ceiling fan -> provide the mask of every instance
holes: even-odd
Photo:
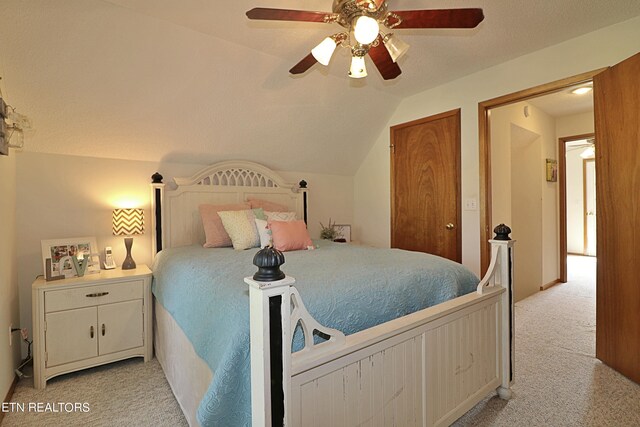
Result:
[[[362,78],[367,76],[364,58],[368,53],[385,81],[398,77],[402,73],[396,61],[408,50],[409,46],[392,33],[381,33],[381,26],[391,30],[395,29],[422,28],[474,28],[485,18],[481,9],[477,8],[389,11],[386,0],[334,0],[331,13],[323,12],[266,8],[255,8],[245,13],[249,19],[260,20],[276,20],[324,23],[336,23],[348,30],[328,36],[304,58],[290,70],[290,74],[302,74],[317,62],[327,66],[337,46],[342,46],[350,49],[352,58],[349,76],[353,78]]]

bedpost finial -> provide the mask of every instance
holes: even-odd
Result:
[[[307,182],[305,180],[301,180],[299,183],[299,187],[303,189],[306,189],[307,187]]]
[[[495,235],[494,240],[497,240],[508,241],[512,239],[508,236],[512,231],[509,227],[502,223],[495,227],[494,230]]]
[[[253,260],[254,265],[258,267],[258,271],[254,274],[253,279],[262,282],[271,282],[281,280],[285,278],[285,273],[280,270],[280,266],[285,263],[285,259],[283,253],[271,246],[267,246],[256,253]]]
[[[152,178],[152,183],[155,184],[161,184],[163,180],[163,176],[158,172],[157,172],[153,174],[151,178]]]

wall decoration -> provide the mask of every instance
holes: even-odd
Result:
[[[551,182],[557,182],[558,172],[557,160],[551,159],[546,159],[546,181]]]
[[[334,226],[335,230],[336,228],[337,238],[344,239],[345,239],[346,243],[351,241],[351,225],[349,224],[335,224]]]
[[[84,272],[79,275],[74,262],[74,256],[76,259],[76,264],[79,260],[88,264],[80,270],[86,269],[86,273],[100,273],[100,266],[99,255],[97,252],[97,246],[95,237],[83,237],[79,238],[71,238],[47,240],[41,240],[43,268],[46,276],[54,277],[61,275],[68,277],[82,276]],[[47,259],[50,259],[50,270],[47,269]]]

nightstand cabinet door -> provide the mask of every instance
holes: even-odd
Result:
[[[100,356],[143,346],[143,302],[141,299],[121,303],[98,306],[99,352]]]
[[[98,345],[97,312],[95,307],[51,313],[46,315],[46,366],[50,367],[98,356]]]

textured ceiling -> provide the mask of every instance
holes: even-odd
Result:
[[[593,91],[580,95],[573,94],[572,90],[578,87],[587,86],[585,85],[578,85],[578,86],[570,88],[551,94],[531,99],[527,101],[553,117],[560,117],[593,111],[594,107],[593,100]]]
[[[6,0],[0,1],[0,74],[4,79],[1,84],[6,100],[32,119],[35,129],[26,135],[26,150],[102,157],[206,163],[235,157],[258,161],[277,169],[352,175],[403,98],[476,71],[640,14],[640,0],[559,0],[422,0],[389,0],[391,10],[455,7],[483,7],[486,18],[475,30],[397,30],[412,48],[399,62],[404,72],[396,81],[384,82],[369,61],[369,78],[357,81],[347,78],[348,55],[340,51],[327,69],[318,65],[302,76],[290,77],[287,71],[324,37],[341,27],[323,24],[248,21],[243,13],[254,7],[273,7],[330,11],[331,0],[296,2],[289,0],[240,0],[229,2],[197,0]]]

